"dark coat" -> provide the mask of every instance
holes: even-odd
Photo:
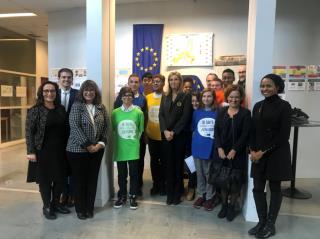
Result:
[[[215,129],[214,133],[215,141],[215,157],[218,157],[217,149],[220,147],[224,149],[226,156],[230,150],[235,149],[236,153],[233,163],[235,168],[247,169],[247,148],[249,140],[250,129],[251,125],[251,114],[249,110],[245,108],[241,107],[236,115],[231,119],[230,118],[228,114],[228,106],[222,108],[218,110],[218,115],[215,124]],[[234,139],[230,141],[229,136]],[[229,124],[231,120],[231,126]]]
[[[250,142],[250,148],[255,151],[267,151],[265,153],[258,163],[253,163],[251,170],[251,177],[256,178],[277,181],[286,181],[292,179],[291,157],[289,141],[291,126],[291,107],[289,103],[283,100],[277,95],[273,95],[255,104],[252,114],[253,125]]]
[[[70,96],[68,105],[68,109],[66,110],[68,115],[70,114],[71,108],[74,102],[79,91],[76,89],[71,88],[70,91]],[[61,89],[59,89],[59,96],[61,99]]]
[[[27,182],[38,182],[38,175],[39,161],[38,154],[41,149],[42,151],[45,136],[45,132],[47,120],[47,118],[49,111],[47,108],[42,105],[36,105],[31,108],[28,111],[26,120],[25,133],[27,149],[27,154],[37,154],[37,162],[33,162],[29,161],[28,166],[27,178]],[[67,119],[67,115],[63,106],[59,105],[56,109],[61,118],[65,120],[65,133],[63,138],[56,139],[66,146],[67,142],[67,132],[68,128]],[[61,160],[65,160],[64,156]],[[63,169],[66,167],[62,167]]]
[[[163,95],[161,101],[159,112],[160,129],[162,133],[166,130],[171,130],[176,134],[180,134],[183,130],[187,129],[190,125],[192,114],[191,95],[180,92],[174,101],[172,101],[172,95]]]
[[[37,150],[41,150],[45,132],[46,123],[47,121],[48,109],[42,105],[36,105],[34,106],[28,110],[26,121],[25,133],[27,149],[27,154],[35,154]],[[60,112],[62,115],[66,115],[65,110],[63,106],[59,105],[58,108],[59,114]],[[67,126],[67,121],[66,123],[66,128]],[[65,140],[67,139],[63,139],[61,140]]]

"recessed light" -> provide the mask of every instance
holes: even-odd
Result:
[[[1,13],[0,16],[0,18],[6,18],[19,17],[23,17],[38,16],[34,13]]]
[[[2,38],[4,39],[0,39],[0,42],[9,41],[29,41],[29,39],[25,38]]]

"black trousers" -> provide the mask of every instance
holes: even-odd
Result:
[[[140,145],[139,158],[138,163],[139,161],[138,168],[138,184],[139,190],[143,185],[143,181],[144,163],[144,159],[146,150],[145,135],[143,132],[140,139]]]
[[[42,182],[40,183],[39,184],[39,189],[43,203],[43,205],[45,208],[49,208],[52,203],[58,202],[58,201],[63,190],[64,183],[62,182]]]
[[[171,141],[167,141],[163,136],[162,144],[164,156],[167,164],[166,176],[167,188],[167,198],[170,200],[180,200],[180,198],[183,193],[183,171],[186,139],[184,131],[180,134],[175,136]]]
[[[128,166],[129,166],[130,186],[129,192],[130,196],[136,196],[137,194],[138,189],[139,185],[139,177],[138,172],[139,164],[139,160],[129,160],[127,161],[119,161],[117,162],[118,176],[118,182],[119,188],[118,197],[127,197],[127,184],[128,170]]]
[[[253,181],[254,186],[253,190],[254,192],[263,193],[266,185],[266,180],[262,179],[258,179],[254,178]],[[281,181],[269,181],[269,186],[271,194],[272,193],[277,193],[281,192]]]
[[[104,150],[101,150],[95,153],[76,153],[68,152],[68,159],[72,168],[74,187],[75,204],[75,208],[77,213],[82,213],[93,212],[96,193],[97,187],[98,176],[102,158],[103,156]]]
[[[165,159],[162,154],[162,141],[160,140],[154,140],[150,138],[149,137],[148,142],[150,157],[150,165],[153,183],[153,187],[158,189],[161,190],[165,190],[166,178],[165,180],[166,164]]]

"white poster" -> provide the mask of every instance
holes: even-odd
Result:
[[[213,66],[213,47],[212,49],[213,41],[213,33],[191,33],[189,34],[171,34],[166,36],[166,46],[167,54],[166,59],[168,66]]]
[[[1,85],[1,96],[4,97],[13,97],[13,86],[5,85]]]
[[[305,79],[289,79],[288,84],[288,90],[293,91],[305,91],[306,89],[306,84]]]
[[[26,97],[27,95],[27,88],[25,87],[20,86],[16,86],[16,97]]]

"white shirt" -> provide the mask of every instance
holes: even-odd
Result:
[[[61,103],[64,107],[65,105],[65,109],[67,112],[69,103],[70,95],[70,90],[72,89],[67,90],[61,89]]]

